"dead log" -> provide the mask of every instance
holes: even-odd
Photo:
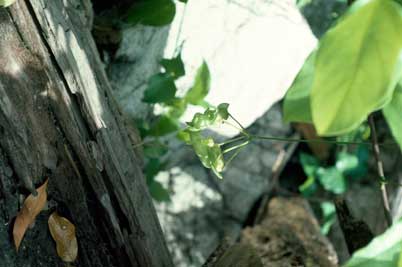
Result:
[[[124,122],[112,97],[110,86],[88,27],[90,20],[88,0],[19,0],[9,8],[0,8],[0,241],[0,266],[64,266],[58,258],[47,228],[46,211],[38,217],[36,225],[27,232],[18,255],[13,247],[10,232],[12,221],[18,211],[18,200],[20,196],[35,192],[35,188],[49,177],[49,201],[76,225],[80,256],[73,266],[172,266],[159,223],[139,165],[140,160],[133,151]]]

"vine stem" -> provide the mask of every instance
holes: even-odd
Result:
[[[378,141],[377,133],[376,131],[374,119],[372,113],[369,117],[369,124],[371,129],[372,137],[372,144],[374,152],[374,154],[376,162],[378,175],[380,179],[380,187],[382,198],[384,213],[388,227],[392,226],[392,219],[390,210],[390,206],[388,198],[387,190],[385,181],[386,179],[384,174],[383,163],[380,157],[380,147]]]
[[[283,142],[290,142],[311,143],[325,143],[341,145],[372,145],[372,143],[370,142],[357,142],[337,141],[333,140],[313,139],[307,139],[289,138],[279,137],[267,136],[253,135],[249,135],[250,139],[269,140]],[[388,145],[392,145],[390,144],[386,143],[382,144],[378,144],[378,146]],[[394,143],[391,144],[394,145]]]

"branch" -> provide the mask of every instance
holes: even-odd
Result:
[[[383,165],[382,161],[380,157],[380,146],[379,146],[377,134],[373,117],[373,115],[369,115],[369,122],[371,130],[372,138],[372,147],[373,145],[374,154],[376,162],[378,175],[380,179],[380,188],[382,196],[382,198],[384,213],[388,227],[392,225],[392,220],[388,198],[385,180]]]

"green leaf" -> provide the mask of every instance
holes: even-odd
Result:
[[[394,88],[401,75],[401,64],[400,56],[402,45],[402,7],[398,4],[391,0],[360,0],[355,3],[345,17],[341,19],[337,25],[326,33],[320,43],[315,63],[315,70],[313,86],[311,92],[311,106],[313,121],[319,134],[326,136],[343,134],[356,128],[367,118],[368,114],[383,107],[391,100]]]
[[[299,186],[299,190],[302,195],[306,197],[311,196],[317,191],[317,184],[316,184],[314,176],[309,176],[303,184]]]
[[[143,0],[135,3],[128,13],[127,19],[127,23],[134,24],[139,24],[154,26],[161,26],[169,24],[173,21],[176,11],[176,7],[173,1],[169,0]]]
[[[159,159],[153,159],[153,158],[149,160],[145,166],[144,171],[147,181],[147,183],[148,185],[152,183],[153,182],[156,175],[163,169],[164,165],[164,164],[161,163]]]
[[[218,178],[223,178],[221,173],[223,170],[225,165],[223,156],[222,151],[219,145],[215,143],[213,139],[209,137],[205,138],[201,136],[200,132],[191,132],[190,135],[192,145],[197,155],[204,166],[204,167],[212,169],[212,170]]]
[[[16,0],[0,0],[0,7],[7,7],[14,3]]]
[[[179,125],[177,121],[178,120],[176,120],[164,115],[162,115],[157,119],[156,123],[152,125],[151,129],[148,131],[148,135],[153,136],[163,136],[176,131],[179,129]]]
[[[181,54],[178,55],[178,56],[172,59],[162,59],[160,63],[162,65],[166,72],[168,74],[175,79],[176,79],[185,75],[185,71],[184,64],[181,57]]]
[[[388,105],[384,107],[383,112],[385,118],[391,130],[392,134],[402,150],[402,88],[398,83],[398,86],[394,93],[393,97],[391,101]]]
[[[336,218],[336,210],[335,205],[331,202],[322,202],[320,205],[323,217],[323,224],[321,227],[321,233],[325,235],[327,235],[329,232],[332,226],[335,222]]]
[[[167,146],[159,141],[153,141],[153,142],[145,144],[143,150],[144,154],[147,158],[151,158],[156,159],[161,157],[167,153],[168,151],[168,150]]]
[[[199,68],[196,75],[194,84],[192,88],[188,91],[185,97],[186,100],[190,103],[194,105],[198,105],[201,104],[205,97],[208,93],[210,88],[210,74],[208,66],[205,61]]]
[[[133,121],[136,127],[139,131],[141,138],[144,139],[148,134],[150,127],[149,122],[143,119],[135,118]]]
[[[181,131],[177,134],[177,138],[182,141],[189,145],[191,145],[191,132],[187,129]]]
[[[346,190],[346,180],[342,173],[335,167],[331,167],[327,168],[320,167],[317,171],[316,173],[318,177],[318,179],[324,188],[326,190],[332,192],[336,194],[341,194],[345,192]]]
[[[300,153],[300,156],[299,156],[302,167],[306,176],[310,177],[311,176],[315,176],[316,171],[317,171],[320,166],[320,164],[318,160],[314,157],[311,155],[304,153]]]
[[[175,95],[177,90],[174,81],[172,77],[165,73],[161,73],[154,75],[150,78],[148,82],[148,86],[144,93],[143,101],[149,103],[163,103],[171,101],[175,98]]]
[[[288,90],[284,100],[283,108],[284,110],[284,120],[287,122],[312,122],[312,119],[310,107],[310,92],[313,84],[314,72],[314,63],[316,55],[316,51],[313,51],[306,60],[303,66],[296,77],[291,86]]]
[[[379,236],[374,239],[365,247],[359,250],[353,254],[351,258],[343,267],[394,267],[398,266],[398,261],[402,248],[402,219],[396,223],[389,229],[383,234]]]
[[[346,173],[355,169],[358,168],[359,164],[359,160],[357,156],[346,152],[341,152],[336,155],[337,158],[335,167],[342,173]]]
[[[167,102],[166,105],[168,107],[167,116],[171,117],[172,118],[178,119],[183,115],[187,108],[187,102],[182,98],[176,98],[171,101]]]
[[[169,192],[165,189],[161,183],[157,181],[153,181],[149,186],[149,190],[151,195],[153,199],[159,202],[166,202],[171,201],[169,194]]]

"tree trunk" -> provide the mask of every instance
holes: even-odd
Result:
[[[9,8],[0,8],[0,251],[0,266],[65,266],[57,256],[55,245],[47,228],[47,219],[50,212],[56,210],[75,224],[79,246],[79,254],[74,266],[173,266],[140,167],[140,159],[134,152],[122,117],[113,100],[110,88],[88,27],[88,0],[19,0]],[[12,236],[13,221],[19,209],[22,197],[32,192],[49,177],[48,208],[39,215],[33,228],[28,230],[17,253],[13,245]]]

